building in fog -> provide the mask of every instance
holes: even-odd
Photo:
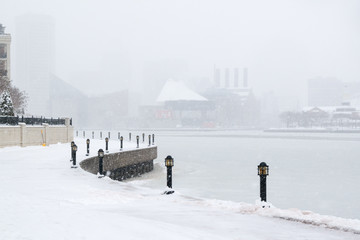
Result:
[[[335,78],[323,78],[317,77],[319,78],[308,79],[308,106],[336,106],[341,104],[343,100],[343,83],[339,80]]]
[[[36,15],[28,14],[16,18],[16,37],[15,41],[16,71],[16,76],[14,79],[15,84],[21,89],[26,91],[28,95],[28,114],[47,116],[51,113],[50,106],[50,88],[51,76],[55,71],[55,43],[54,22],[50,16],[42,15]]]
[[[0,25],[0,75],[3,76],[7,77],[10,81],[11,79],[10,59],[10,53],[11,35],[6,33],[5,32],[5,28],[1,23]]]

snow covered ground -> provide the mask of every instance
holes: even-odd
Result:
[[[69,144],[58,144],[47,147],[12,147],[0,149],[0,164],[1,168],[0,183],[0,239],[109,239],[244,239],[248,240],[259,239],[360,239],[360,221],[319,215],[307,211],[293,210],[283,210],[275,208],[262,208],[260,205],[216,200],[195,198],[177,192],[173,195],[162,195],[164,188],[150,188],[142,186],[142,182],[153,175],[163,175],[165,184],[165,170],[161,165],[157,164],[154,172],[132,181],[119,182],[106,178],[101,179],[79,168],[71,170],[69,161],[70,149]],[[78,160],[85,157],[85,144],[80,144],[78,139]],[[110,151],[117,149],[118,141],[110,141]],[[91,140],[95,148],[103,146],[103,141]],[[92,150],[92,155],[97,153]]]

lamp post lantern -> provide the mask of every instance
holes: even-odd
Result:
[[[107,154],[109,152],[108,149],[108,145],[109,139],[107,136],[105,139],[106,146],[106,150],[105,148]]]
[[[76,168],[77,167],[76,164],[76,156],[77,146],[75,143],[72,148],[73,152],[73,166],[72,164],[71,168]]]
[[[137,144],[137,148],[139,148],[139,136],[136,136]]]
[[[120,139],[120,151],[122,151],[123,147],[123,136],[121,136]]]
[[[87,151],[86,156],[89,156],[89,151],[90,143],[90,139],[87,139],[86,141],[87,147]]]
[[[172,188],[172,168],[174,165],[174,160],[169,154],[165,159],[165,165],[167,168],[167,186],[168,188]],[[165,194],[171,194],[175,192],[172,190],[168,191],[166,191]]]
[[[269,167],[265,162],[261,162],[258,166],[258,174],[260,177],[260,195],[261,201],[267,202],[266,191],[266,178],[269,174]]]
[[[155,134],[152,134],[152,145],[156,144],[155,143]]]
[[[103,175],[103,163],[104,151],[101,149],[98,150],[99,166],[99,172],[97,172],[101,175]],[[101,177],[100,175],[99,177]]]

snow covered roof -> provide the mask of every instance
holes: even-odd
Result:
[[[156,101],[158,102],[175,101],[208,101],[206,98],[200,95],[187,87],[183,82],[179,81],[175,81],[170,79],[166,82],[161,91]]]

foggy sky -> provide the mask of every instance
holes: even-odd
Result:
[[[354,0],[271,1],[267,0],[244,1],[148,0],[121,1],[109,0],[2,0],[0,10],[0,22],[7,27],[5,31],[12,34],[14,43],[12,49],[16,48],[15,17],[27,13],[51,15],[55,19],[56,33],[56,74],[71,84],[81,89],[87,94],[109,92],[128,87],[141,90],[144,79],[144,68],[154,63],[159,65],[169,62],[179,62],[184,65],[183,73],[177,76],[188,82],[198,79],[212,78],[214,64],[220,67],[247,67],[249,71],[249,83],[257,95],[267,91],[273,91],[278,94],[299,96],[301,100],[305,100],[307,79],[319,76],[336,77],[345,82],[360,81],[360,1]],[[15,61],[13,56],[12,61],[14,67]]]

